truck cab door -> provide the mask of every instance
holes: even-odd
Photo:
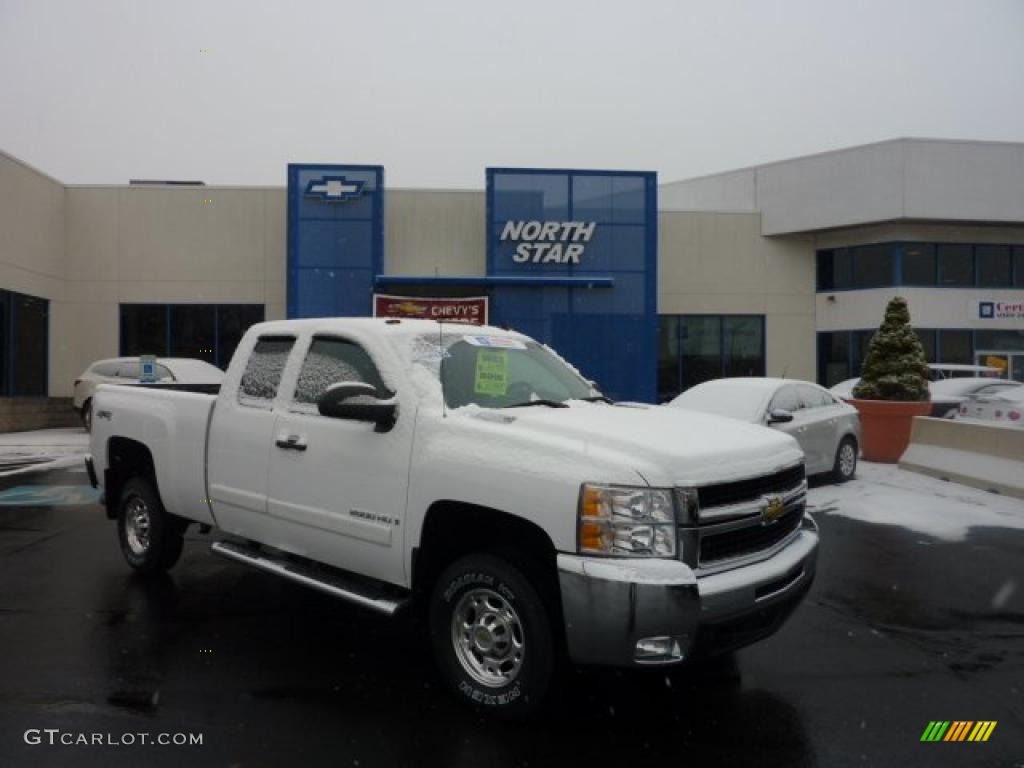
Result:
[[[317,335],[312,338],[292,389],[281,399],[270,449],[268,480],[268,514],[275,524],[275,539],[267,543],[314,560],[390,582],[404,584],[403,536],[414,417],[412,409],[403,409],[400,403],[395,426],[384,430],[371,422],[321,416],[315,404],[328,386],[342,382],[368,383],[383,393],[394,391],[394,382],[385,382],[367,350],[356,342],[336,335]]]
[[[268,460],[276,415],[273,408],[287,360],[295,342],[294,336],[268,335],[258,338],[247,360],[246,367],[236,388],[223,390],[215,406],[208,439],[208,486],[212,510],[218,526],[229,533],[261,541],[266,533],[266,504]]]

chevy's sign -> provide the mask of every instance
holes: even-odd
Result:
[[[500,235],[500,242],[519,242],[512,257],[513,263],[537,263],[579,264],[587,243],[593,238],[597,222],[565,221],[507,221],[504,226]]]
[[[427,298],[374,294],[374,317],[419,318],[432,319],[440,321],[478,325],[486,325],[488,317],[488,300],[487,296],[463,298]]]

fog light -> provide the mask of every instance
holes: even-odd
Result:
[[[635,660],[641,663],[663,663],[683,660],[683,656],[678,639],[670,636],[642,638],[636,643]]]

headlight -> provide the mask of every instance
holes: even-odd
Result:
[[[676,557],[676,521],[672,489],[585,484],[581,488],[578,515],[578,543],[580,553],[633,557]]]

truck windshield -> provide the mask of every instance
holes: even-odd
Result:
[[[542,345],[509,337],[467,335],[455,335],[444,339],[445,354],[439,362],[438,371],[446,404],[453,408],[473,404],[486,408],[505,408],[527,406],[533,404],[557,407],[572,399],[602,399],[601,393],[565,363]]]

